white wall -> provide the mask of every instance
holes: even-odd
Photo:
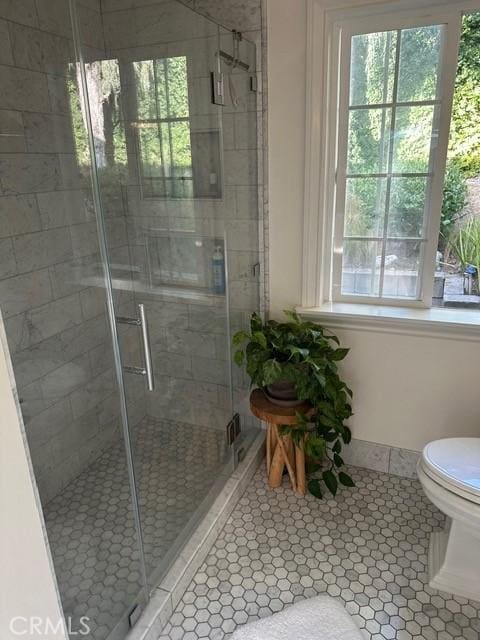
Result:
[[[343,330],[338,332],[346,346],[353,348],[344,365],[344,373],[354,391],[354,416],[351,423],[355,438],[419,451],[427,441],[440,437],[480,435],[480,343],[467,340],[354,330]],[[306,0],[267,0],[268,37],[269,131],[270,300],[272,316],[278,316],[284,308],[301,305],[304,164],[305,142]]]
[[[300,303],[303,199],[305,150],[304,144],[305,134],[306,28],[306,0],[267,0],[268,87],[269,189],[269,267],[271,312],[275,313]]]
[[[0,335],[0,520],[0,637],[4,640],[12,640],[18,637],[32,637],[36,634],[24,633],[20,636],[10,631],[10,620],[15,617],[42,616],[44,621],[48,616],[54,625],[62,618],[43,529],[43,525],[30,473],[30,465],[25,445],[24,434],[12,389],[13,385],[3,326],[0,326]],[[39,634],[45,640],[66,638],[63,631]],[[28,629],[27,621],[16,620],[12,629],[23,632]]]

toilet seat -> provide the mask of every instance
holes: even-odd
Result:
[[[447,438],[429,443],[423,450],[421,461],[422,469],[432,480],[451,492],[469,501],[480,504],[480,438]]]

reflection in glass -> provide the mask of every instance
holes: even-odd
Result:
[[[350,105],[382,104],[391,102],[395,67],[395,54],[397,35],[396,31],[388,31],[357,35],[352,37],[351,50],[350,95]]]
[[[133,62],[134,80],[136,91],[136,118],[131,124],[137,139],[140,178],[143,198],[166,198],[221,197],[220,172],[219,131],[192,132],[190,115],[187,59],[184,55],[169,58],[139,61]],[[209,134],[204,136],[200,143],[200,133]],[[207,171],[199,170],[201,166],[207,167]]]
[[[427,172],[429,168],[429,161],[434,134],[432,130],[434,111],[434,106],[414,106],[412,107],[397,107],[396,116],[393,155],[393,164],[392,171],[396,173],[406,173]]]
[[[386,178],[370,178],[347,178],[347,185],[346,194],[345,227],[344,232],[345,236],[377,236],[383,234],[383,228],[385,212],[386,182]]]

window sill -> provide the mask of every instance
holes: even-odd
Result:
[[[469,340],[480,340],[480,312],[470,310],[437,308],[421,309],[369,305],[363,304],[334,303],[328,302],[319,307],[298,307],[297,311],[302,317],[316,320],[330,327],[371,331],[376,331],[414,335],[419,334]]]

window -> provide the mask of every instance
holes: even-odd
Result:
[[[478,35],[480,0],[461,0],[452,4],[443,0],[423,0],[415,6],[414,0],[398,0],[383,5],[379,0],[361,6],[354,0],[347,0],[339,10],[328,0],[308,0],[307,118],[302,300],[302,308],[321,313],[415,317],[431,318],[430,306],[468,307],[463,275],[466,259],[453,245],[472,201],[477,217],[475,229],[465,228],[464,236],[480,227],[480,213],[475,190],[479,177],[478,116]],[[478,279],[473,275],[472,288],[478,292]],[[475,305],[480,308],[480,294]]]
[[[356,301],[389,304],[430,305],[438,239],[449,122],[454,77],[447,59],[453,22],[448,20],[379,20],[389,28],[374,28],[375,20],[366,28],[344,24],[339,32],[340,62],[338,82],[337,165],[334,180],[334,245],[332,265],[332,299],[338,301]]]

